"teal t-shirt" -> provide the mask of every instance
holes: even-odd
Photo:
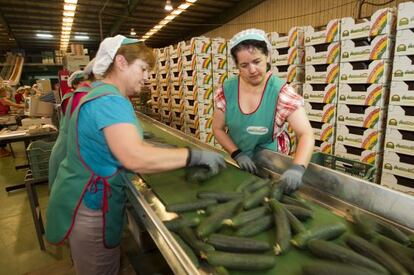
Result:
[[[114,174],[121,165],[111,152],[105,138],[103,128],[120,123],[129,123],[134,124],[136,120],[135,112],[131,103],[128,99],[120,96],[107,95],[83,104],[79,113],[78,124],[78,136],[80,151],[82,157],[86,163],[93,171],[97,175],[104,177]],[[98,183],[96,190],[87,190],[84,197],[83,202],[85,206],[91,209],[101,209],[103,191],[102,184]]]

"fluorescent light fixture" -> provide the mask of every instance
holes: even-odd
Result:
[[[191,4],[185,3],[181,4],[178,8],[178,9],[183,10],[187,9],[190,5]]]
[[[59,37],[64,38],[70,38],[70,35],[68,34],[64,34],[66,35],[62,35]]]
[[[64,11],[75,11],[76,9],[76,5],[70,4],[64,4]]]
[[[133,29],[135,28],[131,28],[130,33],[131,36],[135,36],[136,34],[135,30]]]
[[[74,38],[78,40],[88,40],[89,38],[89,36],[83,35],[75,35]]]
[[[164,9],[168,11],[172,11],[173,9],[172,5],[170,0],[166,0],[166,4]]]
[[[53,35],[52,34],[38,33],[37,32],[36,36],[42,38],[53,38]]]
[[[63,14],[64,17],[74,17],[75,13],[74,11],[64,11]]]
[[[194,3],[198,0],[186,0],[186,2],[190,3]]]
[[[183,10],[178,8],[179,9],[175,9],[175,10],[171,12],[171,14],[176,15],[178,15],[183,12]]]
[[[62,21],[68,23],[72,23],[74,19],[73,17],[63,17]]]
[[[71,31],[65,31],[67,30],[63,31],[60,33],[63,35],[70,35]]]
[[[74,23],[64,22],[63,21],[62,26],[68,27],[72,27],[72,24]]]
[[[167,16],[166,15],[165,20],[173,20],[176,16],[171,14]]]
[[[157,25],[152,28],[154,29],[158,29],[158,30],[164,27],[164,25]]]
[[[78,0],[64,0],[64,3],[71,4],[77,4]]]
[[[164,20],[166,19],[162,20],[158,23],[161,25],[165,25],[169,23],[171,21],[169,20]]]
[[[63,26],[62,27],[62,31],[71,31],[71,27]]]

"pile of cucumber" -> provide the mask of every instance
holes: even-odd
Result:
[[[290,196],[284,195],[278,183],[268,179],[251,179],[239,185],[233,192],[222,192],[204,191],[197,194],[198,200],[193,202],[185,202],[166,206],[167,210],[178,213],[203,210],[203,219],[199,216],[191,218],[181,216],[171,221],[164,222],[167,228],[174,232],[174,236],[196,266],[200,266],[200,259],[212,266],[213,274],[227,274],[228,270],[255,271],[267,270],[275,267],[277,255],[288,253],[292,246],[307,251],[319,259],[302,265],[303,274],[414,274],[414,251],[412,238],[388,223],[358,214],[354,215],[354,227],[358,235],[346,234],[344,238],[340,238],[345,232],[347,228],[343,222],[337,222],[321,226],[310,227],[306,225],[307,220],[312,219],[314,214],[312,207],[302,198],[294,194]],[[251,238],[267,230],[274,230],[274,244]]]

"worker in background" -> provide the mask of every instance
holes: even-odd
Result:
[[[309,162],[314,148],[314,141],[313,132],[303,106],[304,102],[302,97],[290,86],[283,80],[273,75],[269,68],[268,60],[271,46],[264,31],[256,29],[249,29],[238,33],[230,40],[229,45],[233,59],[239,70],[239,76],[228,79],[215,93],[214,99],[215,105],[213,124],[213,130],[216,140],[227,150],[242,169],[252,173],[257,173],[257,168],[252,158],[260,150],[267,149],[287,154],[289,143],[284,127],[285,122],[289,123],[299,140],[296,154],[291,167],[282,174],[281,181],[286,193],[290,193],[296,190],[302,183],[302,177]]]
[[[68,84],[74,91],[65,94],[62,99],[62,104],[59,127],[59,134],[51,152],[49,160],[49,166],[48,177],[49,187],[51,188],[56,176],[60,164],[65,157],[67,152],[66,149],[68,127],[70,118],[73,112],[79,104],[81,98],[87,94],[92,89],[92,81],[94,81],[94,77],[92,71],[94,60],[93,58],[84,69],[72,73],[68,80]],[[70,110],[67,114],[66,110]]]
[[[136,40],[119,35],[103,40],[97,53],[93,71],[95,75],[103,76],[102,85],[93,88],[82,100],[72,115],[68,126],[67,155],[60,165],[51,190],[47,212],[46,239],[52,243],[59,244],[68,238],[75,268],[77,274],[117,274],[119,269],[120,253],[119,245],[123,229],[125,202],[126,175],[127,171],[144,174],[162,172],[188,166],[206,165],[216,174],[226,164],[219,153],[186,148],[169,149],[156,147],[143,141],[143,130],[134,112],[129,96],[140,90],[155,62],[152,50]]]

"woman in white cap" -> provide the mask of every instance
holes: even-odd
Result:
[[[152,50],[136,40],[117,35],[103,40],[97,53],[93,70],[94,74],[103,76],[102,85],[93,88],[82,100],[71,116],[68,128],[67,155],[60,165],[52,187],[47,212],[46,238],[49,242],[57,244],[69,239],[72,256],[77,274],[117,274],[119,268],[120,252],[119,245],[123,228],[125,203],[125,179],[127,170],[138,173],[155,173],[187,166],[205,165],[211,169],[213,173],[218,173],[219,169],[225,166],[224,158],[217,153],[186,148],[170,149],[154,147],[143,141],[143,131],[130,102],[127,97],[139,91],[155,61]]]
[[[239,76],[228,79],[215,93],[214,99],[215,105],[213,128],[216,140],[227,150],[242,169],[252,173],[257,173],[257,167],[252,159],[255,153],[263,149],[268,149],[285,153],[288,149],[288,140],[284,131],[284,123],[288,121],[299,140],[297,150],[291,167],[283,173],[281,179],[286,193],[290,193],[296,190],[302,183],[302,177],[310,160],[314,145],[313,132],[304,109],[303,98],[296,93],[294,89],[269,71],[268,57],[271,50],[271,46],[264,31],[256,29],[249,29],[237,33],[229,42],[231,54],[239,70]]]

